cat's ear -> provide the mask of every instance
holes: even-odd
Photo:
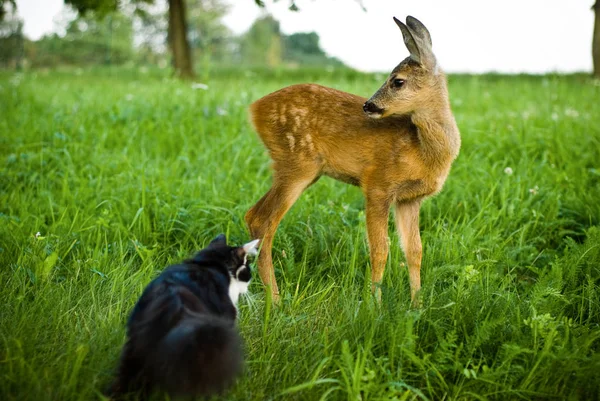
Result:
[[[251,255],[254,256],[258,254],[258,245],[260,241],[259,239],[255,239],[255,240],[249,242],[243,245],[242,248],[245,254]]]
[[[208,246],[209,247],[219,246],[223,246],[227,245],[227,242],[225,234],[219,234],[217,237],[212,240]]]

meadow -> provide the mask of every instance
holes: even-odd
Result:
[[[250,286],[251,295],[240,302],[240,329],[245,340],[246,370],[225,400],[600,400],[600,83],[582,75],[512,76],[449,76],[451,99],[464,144],[441,194],[425,202],[421,212],[421,229],[424,246],[422,308],[411,308],[407,272],[391,218],[389,224],[391,252],[383,282],[381,305],[371,298],[363,197],[358,189],[325,177],[308,190],[283,220],[274,244],[274,260],[283,300],[277,308],[269,303],[257,278]],[[268,155],[247,121],[247,106],[254,100],[289,83],[316,82],[368,97],[378,89],[385,76],[341,70],[256,71],[239,69],[205,71],[198,79],[207,89],[171,79],[160,70],[109,70],[0,72],[0,400],[102,400],[101,391],[109,384],[123,343],[126,317],[145,285],[165,267],[188,256],[223,231],[234,244],[249,240],[242,216],[268,190],[271,181]]]

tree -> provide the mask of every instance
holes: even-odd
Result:
[[[3,17],[0,21],[0,65],[9,66],[20,69],[22,65],[23,54],[24,50],[23,22],[17,15],[14,7],[9,11],[5,8],[4,4],[0,3],[0,9],[3,13]]]
[[[177,75],[181,78],[190,79],[194,77],[193,62],[192,60],[190,46],[187,35],[188,27],[187,29],[186,10],[184,0],[168,0],[169,7],[168,18],[168,39],[173,57],[173,66]]]
[[[315,32],[309,32],[307,33],[296,33],[283,37],[284,49],[284,57],[285,62],[309,65],[327,66],[343,66],[342,62],[335,58],[327,56],[327,55],[320,46],[319,41],[319,35]]]
[[[222,19],[230,9],[229,5],[224,3],[223,0],[187,0],[188,10],[188,36],[192,49],[198,50],[204,60],[209,61],[216,62],[230,61],[232,52],[232,48],[233,36],[230,30],[223,24]]]
[[[282,59],[282,37],[279,22],[269,15],[266,15],[256,20],[245,35],[241,39],[241,51],[243,62],[255,65],[267,65],[271,67],[279,65]]]
[[[592,7],[594,11],[595,15],[595,20],[593,37],[592,50],[593,61],[594,71],[594,77],[600,79],[600,0],[597,0]]]

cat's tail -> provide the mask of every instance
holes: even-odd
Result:
[[[210,315],[188,313],[173,327],[159,343],[153,353],[150,372],[154,383],[172,395],[209,395],[221,392],[233,383],[242,370],[243,358],[242,342],[233,321]]]

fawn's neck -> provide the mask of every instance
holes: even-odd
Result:
[[[416,126],[421,144],[423,156],[430,164],[446,164],[455,159],[458,154],[460,147],[460,134],[454,117],[452,113],[446,87],[443,85],[439,92],[439,95],[429,101],[427,105],[419,108],[411,115],[412,122]]]

